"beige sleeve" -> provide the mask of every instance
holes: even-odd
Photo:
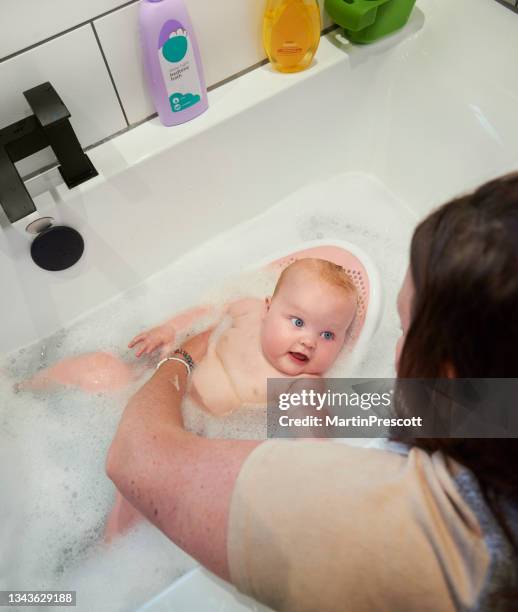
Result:
[[[238,478],[233,496],[229,521],[228,556],[232,581],[241,590],[277,610],[297,612],[343,610],[359,612],[376,610],[433,612],[448,611],[473,603],[481,590],[488,566],[488,555],[477,520],[458,492],[441,455],[432,457],[415,448],[406,456],[380,450],[358,448],[332,442],[270,441],[259,446],[246,461]]]

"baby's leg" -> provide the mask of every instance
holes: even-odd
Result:
[[[24,380],[16,385],[16,390],[20,391],[29,390],[39,391],[54,387],[58,385],[77,388],[89,393],[94,393],[119,390],[136,380],[142,374],[143,368],[128,365],[113,355],[103,352],[89,353],[66,359],[38,373],[30,379]]]
[[[114,537],[122,535],[138,522],[146,518],[136,509],[117,491],[115,503],[107,520],[104,535],[104,541],[110,544]]]

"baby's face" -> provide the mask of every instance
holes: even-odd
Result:
[[[263,353],[268,361],[278,370],[287,376],[310,375],[323,375],[334,363],[344,343],[346,332],[354,317],[356,309],[356,296],[348,294],[343,290],[324,281],[305,271],[292,274],[286,278],[272,301],[267,297],[261,332],[261,341]]]

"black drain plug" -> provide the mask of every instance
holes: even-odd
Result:
[[[34,262],[43,269],[50,271],[59,271],[67,269],[74,265],[81,257],[84,251],[84,241],[80,233],[71,227],[63,226],[51,226],[39,233],[32,243],[31,248],[31,255]]]

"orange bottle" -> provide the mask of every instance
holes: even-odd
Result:
[[[263,24],[263,42],[266,53],[273,67],[280,72],[297,72],[305,69],[310,65],[319,45],[321,30],[321,18],[318,0],[267,0]]]

